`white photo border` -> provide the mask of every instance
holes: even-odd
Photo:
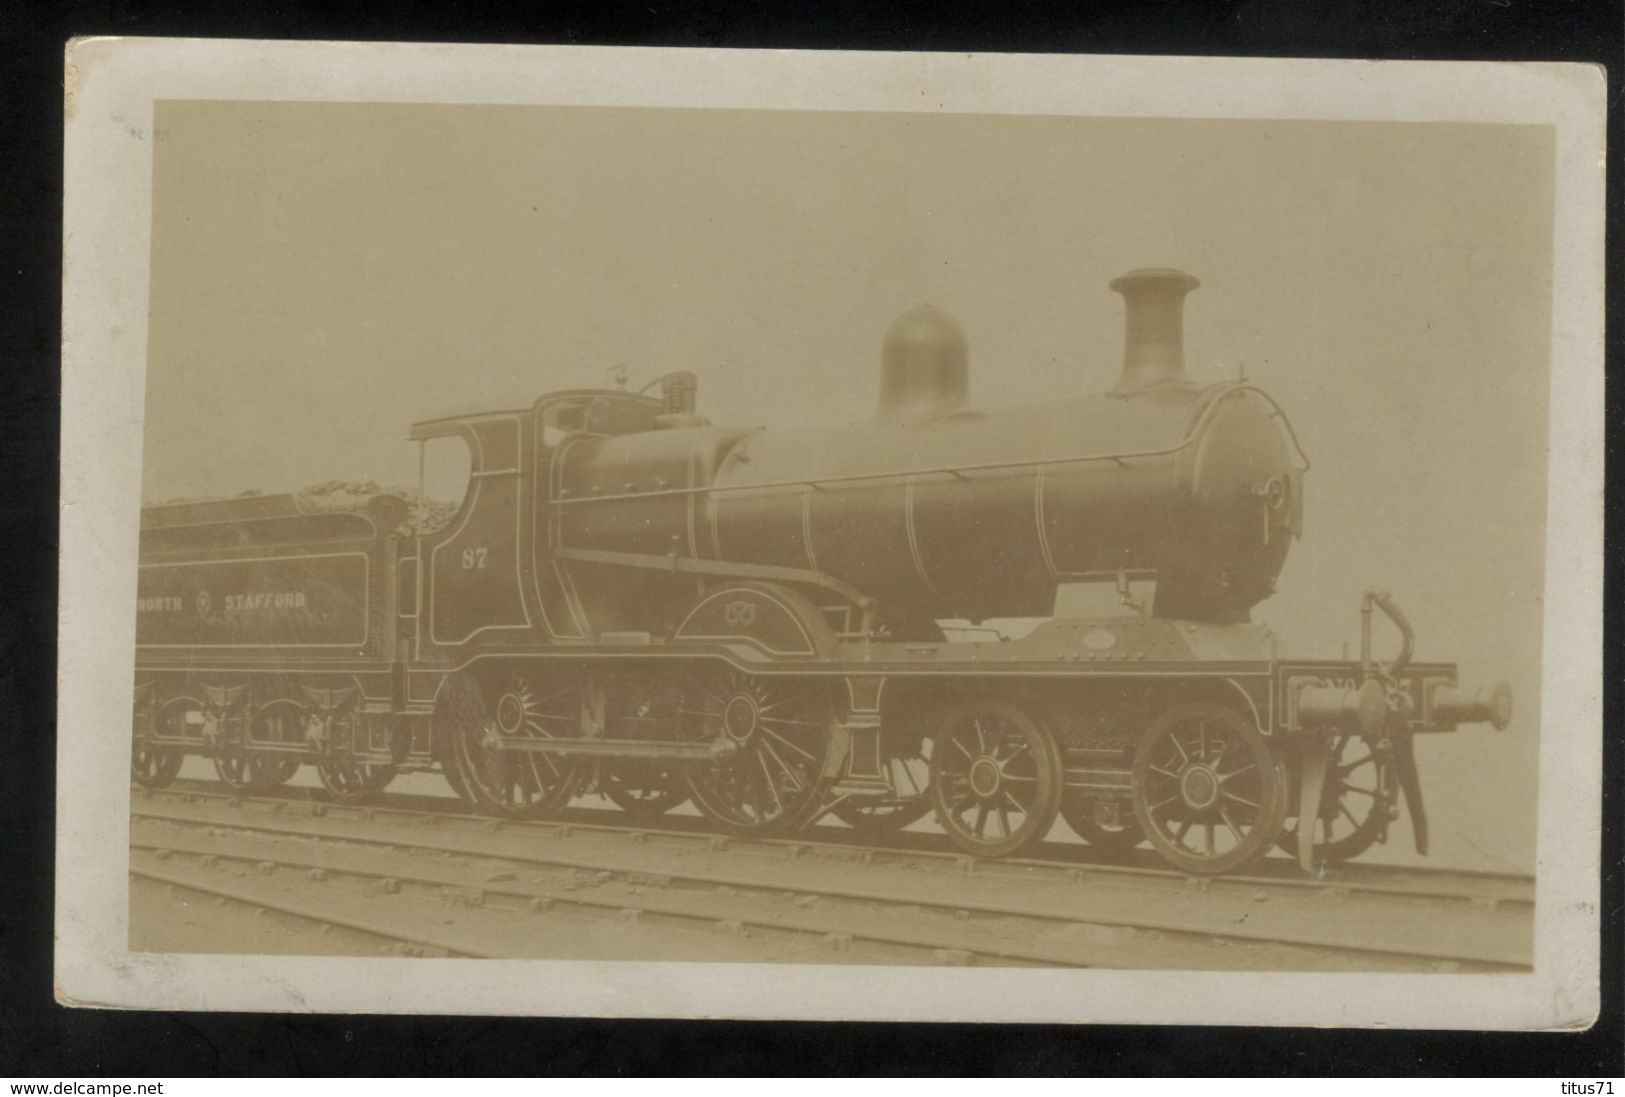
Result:
[[[1585,1028],[1599,1009],[1603,494],[1604,75],[1595,65],[451,45],[98,38],[71,43],[66,61],[65,200],[55,993],[62,1003],[161,1009],[605,1016],[1294,1025],[1472,1029]],[[909,968],[907,978],[843,966],[137,954],[127,951],[129,799],[126,751],[133,655],[134,603],[145,381],[154,101],[179,99],[593,105],[1205,118],[1524,123],[1554,126],[1557,138],[1542,728],[1539,793],[1535,970],[1523,975],[1358,975],[1143,971],[1048,971]]]

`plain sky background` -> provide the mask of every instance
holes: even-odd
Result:
[[[621,364],[637,385],[673,368],[699,374],[701,410],[718,422],[789,427],[865,419],[874,411],[881,335],[899,312],[926,301],[955,315],[969,338],[973,403],[985,407],[1102,390],[1114,381],[1121,361],[1122,305],[1106,281],[1134,267],[1177,266],[1204,280],[1186,304],[1187,361],[1198,378],[1233,377],[1239,365],[1285,405],[1310,457],[1305,539],[1292,549],[1277,594],[1257,610],[1294,655],[1333,656],[1357,639],[1360,591],[1389,588],[1417,626],[1419,658],[1456,659],[1473,682],[1505,674],[1518,694],[1519,716],[1505,734],[1477,726],[1421,744],[1438,863],[1527,869],[1533,867],[1549,365],[1554,134],[1544,126],[1172,120],[702,110],[168,102],[156,108],[150,334],[143,485],[146,499],[294,489],[337,477],[411,485],[417,453],[403,438],[410,421],[455,408],[524,406],[549,389],[599,385]],[[1401,822],[1388,849],[1403,854],[1411,835]]]

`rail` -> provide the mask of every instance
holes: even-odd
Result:
[[[156,854],[238,861],[268,872],[274,862],[302,872],[342,872],[404,881],[422,874],[427,885],[471,887],[491,897],[602,904],[656,916],[750,919],[755,912],[766,926],[805,921],[804,930],[862,937],[894,924],[893,944],[983,955],[1009,962],[1098,966],[1205,966],[1217,937],[1258,951],[1255,962],[1264,967],[1386,966],[1483,970],[1526,969],[1529,909],[1527,903],[1466,900],[1444,927],[1432,896],[1367,893],[1336,887],[1305,888],[1265,879],[1190,882],[1178,874],[1121,875],[1106,866],[1072,867],[1050,874],[957,857],[928,872],[936,858],[853,849],[858,858],[827,859],[803,842],[772,842],[781,856],[763,858],[768,844],[642,828],[617,830],[562,823],[517,824],[469,817],[360,808],[353,812],[256,811],[240,799],[214,809],[185,802],[159,808],[150,798],[134,805],[135,844]],[[1053,931],[1083,925],[1157,933],[1153,939],[1085,936]],[[473,875],[412,855],[414,850],[479,860]],[[597,881],[606,893],[531,877],[535,871]],[[512,874],[490,874],[493,860],[514,865]],[[431,836],[420,824],[441,823]]]

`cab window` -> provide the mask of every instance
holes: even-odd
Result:
[[[422,475],[414,510],[414,530],[420,534],[430,534],[446,527],[461,508],[472,479],[472,456],[467,440],[459,434],[428,438],[420,442],[422,457],[420,466]]]

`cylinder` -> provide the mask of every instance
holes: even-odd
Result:
[[[1312,731],[1318,728],[1333,728],[1354,734],[1375,735],[1381,731],[1386,718],[1387,709],[1385,693],[1380,683],[1372,678],[1356,689],[1332,686],[1307,685],[1300,689],[1296,698],[1296,731]]]

